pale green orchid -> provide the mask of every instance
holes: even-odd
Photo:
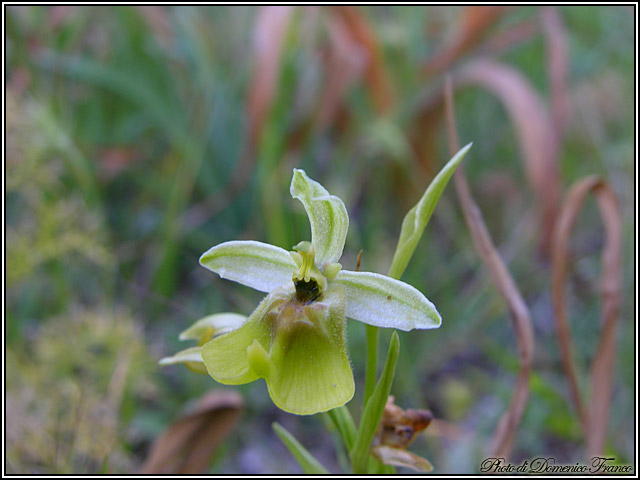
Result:
[[[442,319],[433,304],[420,292],[408,284],[381,274],[366,272],[344,271],[338,262],[343,251],[349,223],[347,211],[341,199],[331,194],[319,183],[309,178],[303,170],[294,169],[290,193],[302,202],[311,223],[311,242],[301,242],[290,252],[273,245],[252,241],[230,241],[215,246],[201,256],[199,263],[224,278],[269,293],[248,318],[238,316],[236,328],[229,332],[228,314],[204,318],[190,336],[184,332],[182,337],[198,339],[202,343],[201,356],[208,373],[218,382],[232,385],[249,383],[260,378],[265,379],[271,398],[278,407],[288,412],[303,415],[318,413],[344,405],[354,394],[354,380],[347,353],[345,331],[347,317],[372,325],[403,330],[438,328]],[[195,359],[195,349],[188,349],[163,363],[190,362]],[[218,328],[223,323],[227,333]]]

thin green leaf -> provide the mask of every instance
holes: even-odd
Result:
[[[418,203],[408,212],[403,221],[400,235],[389,272],[389,277],[400,278],[411,258],[436,205],[455,170],[471,147],[473,143],[469,143],[454,155],[433,180]]]
[[[387,358],[383,371],[372,396],[365,406],[357,433],[355,443],[351,453],[353,472],[356,474],[362,474],[367,473],[367,466],[370,453],[370,447],[381,420],[387,400],[389,396],[395,372],[399,351],[399,339],[396,331],[394,331],[391,338]]]
[[[356,428],[352,417],[346,406],[342,406],[328,411],[328,414],[336,428],[340,434],[348,452],[353,446],[356,435]]]
[[[305,473],[310,475],[329,474],[329,471],[325,469],[315,457],[292,435],[282,426],[278,423],[274,421],[272,428],[290,452],[295,458]]]
[[[316,264],[320,267],[326,263],[337,262],[342,255],[348,229],[349,220],[347,211],[343,202],[339,197],[332,195],[319,183],[309,178],[303,170],[294,169],[290,190],[292,197],[301,201],[307,213],[311,225],[312,241],[315,251]]]
[[[91,59],[77,56],[64,55],[48,50],[37,57],[36,65],[46,70],[53,71],[70,77],[76,80],[108,89],[140,106],[142,110],[172,138],[183,136],[187,134],[184,128],[172,113],[172,106],[163,102],[163,98],[137,75],[128,75],[114,67]]]
[[[363,405],[366,404],[373,393],[375,387],[377,374],[378,350],[379,329],[378,327],[366,324],[365,326],[366,332],[366,360],[367,358],[365,369],[365,385]]]

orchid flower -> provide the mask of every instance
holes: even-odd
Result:
[[[344,405],[353,397],[355,387],[346,347],[346,317],[371,325],[404,330],[438,328],[442,320],[434,305],[419,291],[406,283],[381,274],[342,270],[339,260],[343,252],[349,221],[346,207],[340,198],[331,194],[319,183],[309,178],[303,170],[294,169],[290,190],[292,196],[302,202],[311,224],[311,242],[299,242],[291,252],[276,246],[254,241],[231,241],[214,246],[200,257],[201,265],[225,278],[268,294],[249,317],[237,316],[235,328],[229,325],[229,313],[205,318],[181,336],[200,340],[202,360],[210,376],[220,383],[232,385],[243,384],[262,378],[266,381],[270,396],[276,405],[287,412],[304,415],[326,411]],[[184,351],[187,363],[197,367],[196,348]],[[179,355],[165,360],[164,364],[180,362]]]

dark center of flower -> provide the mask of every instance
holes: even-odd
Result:
[[[304,304],[308,304],[314,301],[320,296],[321,292],[319,287],[316,281],[311,278],[308,282],[303,279],[294,280],[294,283],[296,291],[296,295],[295,300],[300,303]]]
[[[313,245],[309,242],[301,242],[293,247],[295,255],[291,254],[299,267],[299,271],[293,274],[292,279],[295,287],[296,293],[294,301],[298,304],[307,305],[318,299],[326,287],[326,279],[314,264],[314,250]]]

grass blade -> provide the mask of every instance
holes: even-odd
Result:
[[[490,273],[493,281],[507,304],[512,316],[514,328],[520,353],[520,370],[508,410],[503,414],[496,428],[490,451],[497,457],[508,457],[512,448],[516,432],[521,422],[529,395],[529,379],[532,367],[534,344],[534,334],[529,310],[514,280],[494,244],[481,212],[473,198],[463,168],[459,168],[455,175],[456,189],[474,245]],[[450,151],[454,152],[459,146],[454,111],[452,81],[448,78],[445,87],[445,96],[447,111],[447,127]]]
[[[272,428],[293,456],[294,456],[301,467],[306,474],[330,474],[309,451],[279,423],[273,422]]]
[[[612,380],[614,376],[614,364],[616,352],[616,330],[620,309],[621,286],[620,281],[621,274],[622,224],[619,203],[613,190],[606,182],[595,175],[580,180],[571,188],[562,207],[554,232],[554,238],[552,254],[552,272],[551,289],[558,342],[573,401],[581,421],[586,438],[587,458],[602,454],[606,438],[612,392]],[[567,317],[567,308],[565,296],[565,285],[568,275],[567,269],[570,232],[589,192],[595,195],[605,229],[605,241],[602,252],[602,276],[601,281],[602,303],[602,317],[600,341],[591,366],[591,397],[586,405],[581,398],[572,359],[572,346]]]
[[[350,451],[354,443],[356,435],[356,429],[355,424],[349,411],[346,406],[342,406],[329,411],[328,414],[336,428],[340,434],[348,451]]]
[[[385,365],[383,371],[372,396],[365,406],[355,442],[351,452],[352,467],[355,474],[363,474],[367,472],[367,466],[370,454],[370,447],[381,420],[390,391],[394,376],[399,352],[399,340],[397,332],[394,331],[392,335]]]
[[[466,65],[457,75],[456,86],[478,86],[493,94],[503,105],[514,125],[526,174],[536,197],[537,207],[541,225],[540,238],[540,247],[543,254],[547,257],[550,250],[551,234],[556,217],[560,198],[561,183],[559,178],[558,161],[559,144],[553,118],[550,114],[540,95],[523,74],[514,68],[492,60],[474,60]]]
[[[437,203],[441,196],[449,180],[460,163],[471,147],[471,142],[455,154],[432,181],[420,200],[407,214],[403,220],[401,232],[389,272],[389,277],[399,279],[406,268],[428,223]]]

